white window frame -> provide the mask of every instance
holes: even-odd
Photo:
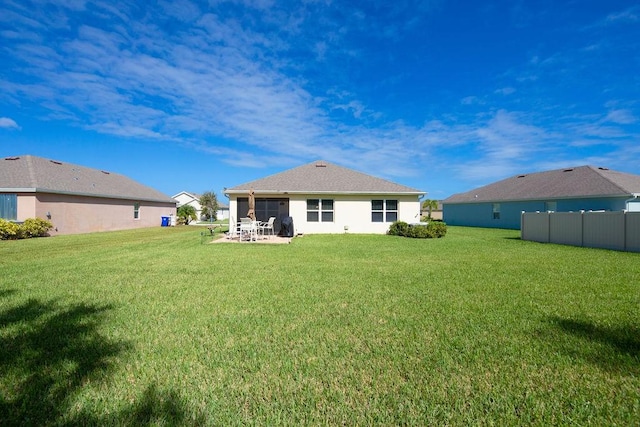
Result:
[[[335,214],[335,201],[332,199],[307,199],[307,222],[334,222]]]
[[[501,219],[500,218],[500,203],[493,203],[492,206],[492,219],[497,220]]]
[[[377,223],[394,222],[398,220],[399,216],[399,201],[396,199],[372,199],[371,202],[371,223]],[[378,208],[379,205],[382,208]]]

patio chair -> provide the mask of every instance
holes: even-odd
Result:
[[[257,221],[254,221],[250,218],[241,218],[240,227],[240,241],[253,241],[257,240],[257,234],[258,230]]]
[[[232,239],[240,237],[240,223],[235,222],[233,217],[229,217],[229,229],[227,233],[227,237],[228,239]]]
[[[266,231],[270,231],[269,237],[273,236],[274,234],[274,224],[276,217],[270,217],[267,223],[264,222],[259,225],[259,227],[261,231],[263,236],[264,236]]]

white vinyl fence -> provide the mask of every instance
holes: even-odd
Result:
[[[521,239],[525,240],[548,243],[552,243],[635,252],[640,252],[640,212],[617,211],[613,212],[599,212],[585,211],[583,212],[523,212],[521,219]]]

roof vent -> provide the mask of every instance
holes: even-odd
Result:
[[[51,160],[50,161],[50,162],[58,165],[62,165],[62,162]]]
[[[3,160],[17,160],[21,158],[19,157],[8,157]]]
[[[599,170],[603,170],[604,171],[609,170],[609,168],[603,167],[598,167]]]
[[[102,170],[101,172],[104,174],[109,175],[110,173],[110,172]]]
[[[518,175],[517,178],[522,178],[526,177],[526,175]]]
[[[323,162],[319,162],[314,165],[318,168],[322,168],[326,167],[326,164]]]
[[[573,168],[567,168],[569,169],[564,169],[563,172],[570,172],[574,170]]]

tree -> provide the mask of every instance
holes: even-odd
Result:
[[[199,202],[201,206],[202,210],[202,215],[208,220],[214,221],[217,219],[218,203],[216,195],[213,192],[209,191],[203,194],[200,198]]]
[[[178,220],[186,225],[188,225],[191,220],[197,220],[196,210],[193,206],[189,205],[182,205],[177,210],[177,214]]]
[[[432,210],[437,209],[438,207],[438,201],[436,200],[431,199],[427,199],[423,201],[422,206],[422,210],[428,210],[428,218],[431,219],[432,215]]]

